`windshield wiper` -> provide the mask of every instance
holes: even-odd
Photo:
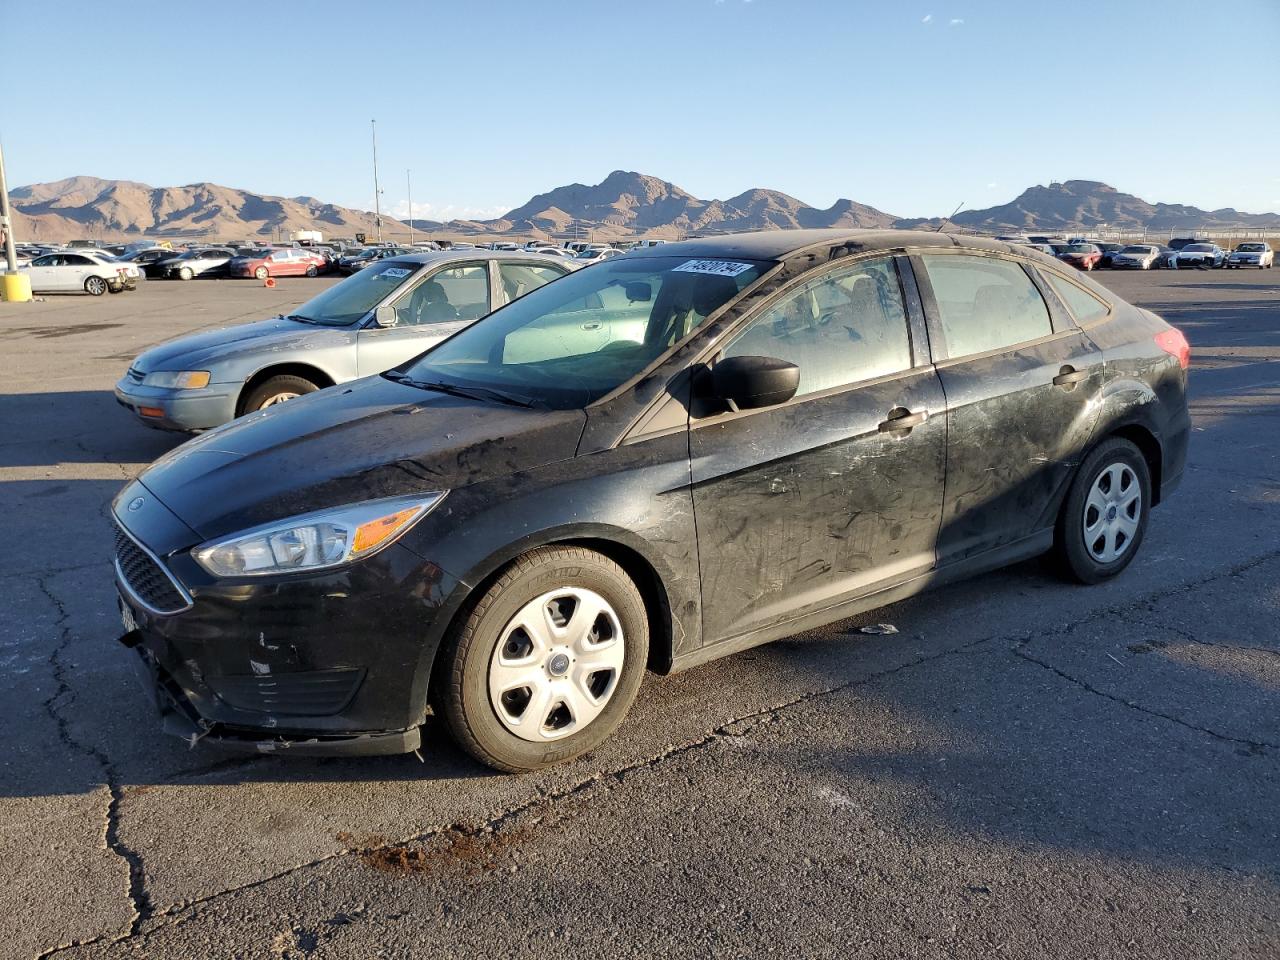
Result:
[[[290,315],[284,316],[284,319],[313,324],[319,323],[316,319],[298,314],[292,314]]]
[[[469,399],[490,400],[509,405],[532,409],[540,403],[532,398],[503,392],[480,386],[462,386],[441,381],[425,381],[413,379],[405,374],[393,370],[382,374],[387,378],[405,385]]]

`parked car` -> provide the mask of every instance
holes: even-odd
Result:
[[[1062,247],[1061,251],[1057,254],[1059,259],[1081,270],[1092,271],[1098,264],[1101,259],[1101,252],[1096,245],[1089,243],[1071,243]]]
[[[189,280],[200,278],[224,277],[228,275],[228,265],[236,255],[236,251],[230,248],[220,247],[201,247],[197,246],[177,255],[161,261],[159,265],[163,272],[163,276],[170,279]]]
[[[383,259],[319,294],[289,315],[176,339],[139,355],[114,390],[117,400],[148,426],[179,431],[202,430],[319,389],[385,370],[414,356],[502,304],[570,271],[565,262],[531,254],[468,251],[413,254]]]
[[[1152,507],[1169,497],[1183,475],[1190,426],[1185,395],[1189,348],[1179,331],[1050,258],[968,237],[895,231],[785,230],[676,243],[607,260],[535,290],[410,361],[372,377],[268,409],[174,450],[126,486],[113,503],[123,641],[152,679],[168,730],[198,741],[280,753],[377,754],[416,750],[429,710],[477,760],[504,771],[527,771],[565,760],[596,746],[623,721],[647,668],[671,672],[860,613],[937,585],[1052,550],[1069,576],[1089,584],[1113,579],[1138,555]],[[1049,307],[1039,286],[1059,292]]]
[[[588,266],[622,254],[622,251],[609,247],[589,247],[576,254],[573,259],[576,264],[582,266]]]
[[[315,277],[331,268],[326,256],[320,251],[302,248],[276,248],[255,250],[235,257],[228,263],[228,274],[232,277],[251,277],[262,281],[269,277],[294,276]]]
[[[337,268],[338,272],[348,275],[352,274],[382,260],[392,257],[397,257],[414,252],[411,248],[379,246],[365,248],[349,255],[341,257],[337,262]]]
[[[1202,243],[1207,243],[1211,242],[1203,238],[1187,237],[1181,237],[1179,238],[1171,238],[1167,246],[1173,251],[1178,252],[1188,245]]]
[[[1199,267],[1220,268],[1226,264],[1226,252],[1215,243],[1193,243],[1182,247],[1177,253],[1177,263],[1180,269],[1193,266]]]
[[[1112,255],[1111,267],[1118,269],[1134,269],[1149,270],[1153,268],[1160,256],[1160,250],[1156,245],[1137,244],[1124,246]]]
[[[122,261],[119,256],[109,253],[104,249],[83,249],[76,252],[85,255],[106,267],[116,269],[129,282],[123,289],[136,289],[137,284],[146,279],[145,273],[140,266],[132,262]]]
[[[1155,244],[1159,254],[1153,264],[1153,269],[1177,269],[1177,252],[1168,246],[1161,244]]]
[[[1273,267],[1274,259],[1274,253],[1269,244],[1265,242],[1244,242],[1237,245],[1228,257],[1227,266],[1231,268],[1238,268],[1255,266],[1261,269],[1269,269]]]
[[[1093,241],[1094,245],[1098,248],[1101,254],[1098,266],[1104,268],[1108,268],[1112,267],[1115,254],[1124,248],[1122,244],[1113,242],[1103,242]]]
[[[164,276],[166,268],[162,266],[165,261],[174,258],[174,253],[171,249],[157,248],[143,248],[123,255],[117,258],[121,262],[131,263],[139,268],[145,278],[159,278]]]
[[[67,252],[47,254],[32,260],[25,266],[20,266],[20,272],[29,278],[33,293],[84,292],[97,297],[108,292],[116,293],[136,288],[138,281],[136,273],[131,275],[129,267],[95,255],[91,249],[83,248]]]

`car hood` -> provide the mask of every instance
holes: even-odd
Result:
[[[224,536],[259,524],[316,510],[383,497],[448,490],[574,456],[586,419],[582,410],[558,411],[532,410],[466,399],[398,384],[378,376],[325,390],[263,410],[188,441],[147,468],[138,479],[187,525],[205,539]]]
[[[145,374],[157,370],[209,369],[217,364],[251,353],[313,350],[345,338],[351,331],[346,327],[323,327],[277,317],[272,319],[254,322],[183,337],[163,343],[144,352],[134,361],[133,368]],[[212,382],[220,382],[215,375]]]

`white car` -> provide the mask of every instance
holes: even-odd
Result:
[[[610,247],[596,248],[589,247],[580,252],[573,258],[573,262],[580,266],[586,266],[594,264],[615,256],[621,255],[622,251]]]
[[[127,261],[99,250],[81,250],[77,252],[85,255],[106,266],[124,269],[126,277],[138,282],[145,280],[145,273],[141,266],[132,261]]]
[[[1261,269],[1268,269],[1274,266],[1274,252],[1267,242],[1244,242],[1237,245],[1228,257],[1226,266],[1230,268],[1257,267]]]
[[[29,278],[33,293],[70,292],[84,292],[98,297],[107,292],[117,293],[126,289],[135,289],[138,283],[136,272],[130,276],[130,265],[119,263],[81,250],[49,254],[37,258],[20,271]]]
[[[1111,264],[1114,269],[1134,269],[1149,270],[1153,268],[1160,257],[1160,249],[1154,245],[1136,244],[1125,246],[1113,255]]]

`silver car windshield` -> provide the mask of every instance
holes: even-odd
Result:
[[[613,257],[542,286],[483,319],[402,368],[385,376],[428,389],[479,390],[557,409],[575,409],[593,402],[626,382],[701,325],[709,315],[732,300],[774,264],[767,261],[673,257]]]
[[[387,260],[371,266],[335,285],[303,304],[291,315],[292,319],[325,326],[348,326],[362,319],[389,294],[400,287],[422,268],[419,264]]]

